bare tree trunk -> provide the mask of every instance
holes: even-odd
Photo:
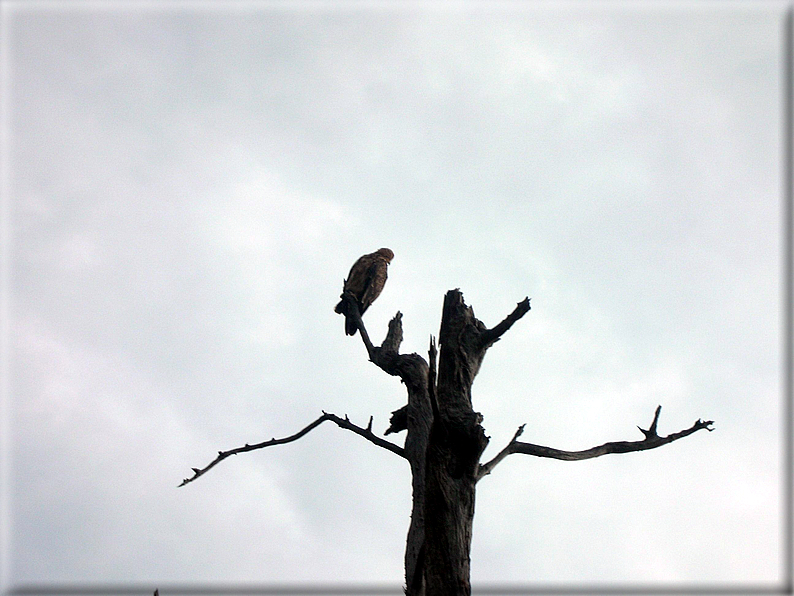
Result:
[[[408,388],[409,403],[407,409],[407,424],[408,432],[405,443],[405,453],[411,467],[413,499],[411,519],[407,540],[405,556],[406,594],[413,596],[424,596],[424,554],[426,517],[425,513],[426,503],[426,455],[433,416],[430,404],[427,381],[428,374],[426,365],[422,368],[424,374],[413,387]]]
[[[418,567],[422,580],[418,582],[416,570],[407,576],[407,594],[414,596],[425,594],[429,596],[470,595],[470,552],[475,501],[475,487],[478,477],[479,459],[488,442],[481,424],[482,416],[472,409],[471,387],[487,348],[494,342],[487,340],[488,329],[474,317],[473,310],[465,305],[462,295],[457,289],[446,293],[439,337],[440,351],[437,383],[435,379],[435,347],[431,343],[427,398],[432,411],[422,410],[423,415],[432,414],[429,425],[424,417],[412,421],[409,413],[406,455],[411,463],[414,476],[414,513],[418,508],[416,502],[423,499],[424,543],[418,558]],[[421,453],[410,453],[408,445],[417,435],[428,436],[423,461],[413,461]],[[414,549],[409,532],[408,549]]]
[[[397,313],[390,323],[387,336],[379,348],[368,347],[371,360],[388,374],[399,376],[407,388],[408,404],[393,413],[387,434],[408,429],[403,454],[410,464],[412,475],[413,503],[405,555],[406,593],[415,596],[424,596],[424,563],[426,491],[425,486],[426,455],[433,417],[429,392],[432,386],[430,368],[425,360],[417,354],[399,355],[399,348],[402,341],[401,313]],[[359,318],[359,328],[366,344],[369,339]],[[435,364],[431,356],[431,364]]]
[[[475,501],[475,481],[472,475],[466,471],[455,477],[451,472],[457,465],[455,450],[452,442],[445,439],[437,440],[433,437],[428,451],[426,477],[426,493],[425,504],[426,514],[425,531],[426,541],[424,567],[426,594],[434,596],[449,595],[467,595],[471,594],[470,579],[470,552]]]

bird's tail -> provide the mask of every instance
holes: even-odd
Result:
[[[336,313],[345,315],[345,331],[346,335],[351,336],[355,335],[357,331],[357,328],[353,319],[348,316],[347,307],[347,303],[343,298],[336,306],[334,310]]]
[[[352,317],[346,316],[345,321],[345,329],[346,335],[350,336],[354,336],[357,331],[357,327]]]

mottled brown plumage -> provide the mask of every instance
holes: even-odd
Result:
[[[389,248],[382,248],[375,252],[362,256],[354,263],[344,284],[343,293],[349,293],[353,295],[358,303],[359,311],[362,315],[380,294],[385,284],[387,277],[387,269],[389,262],[394,258],[394,253]],[[345,330],[347,335],[355,335],[357,328],[352,318],[348,316],[346,303],[344,299],[335,306],[335,312],[345,315]]]

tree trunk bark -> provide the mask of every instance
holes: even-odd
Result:
[[[426,490],[425,476],[426,472],[426,454],[433,416],[430,404],[427,381],[428,370],[426,365],[421,368],[423,374],[416,386],[408,388],[409,401],[407,416],[408,433],[405,444],[405,453],[411,467],[412,477],[413,504],[405,554],[406,594],[413,596],[424,596],[424,563]]]
[[[475,488],[480,457],[488,442],[481,424],[482,416],[473,410],[471,400],[471,386],[490,342],[482,342],[485,326],[475,318],[472,309],[466,306],[459,290],[451,290],[445,297],[439,340],[440,351],[437,383],[435,377],[435,348],[431,346],[428,389],[412,408],[409,400],[408,433],[405,451],[412,465],[414,507],[406,554],[406,593],[410,596],[457,596],[470,594],[470,552],[475,501]],[[421,536],[422,544],[416,545]]]

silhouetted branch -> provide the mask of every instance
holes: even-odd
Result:
[[[713,421],[703,421],[699,419],[689,428],[661,438],[656,432],[661,406],[657,406],[652,424],[648,430],[640,429],[646,437],[640,441],[629,441],[609,442],[593,448],[581,451],[566,451],[548,447],[521,442],[516,439],[523,433],[524,425],[520,426],[510,443],[490,461],[480,466],[477,475],[478,480],[491,472],[494,467],[512,452],[570,461],[587,459],[613,453],[625,453],[656,448],[689,435],[701,429],[712,431]]]
[[[528,297],[517,304],[516,308],[501,322],[492,328],[484,331],[480,337],[481,346],[488,346],[499,340],[499,339],[512,325],[526,314],[530,309],[530,300]]]
[[[648,430],[643,429],[639,426],[637,427],[645,436],[647,440],[651,440],[658,437],[657,430],[657,426],[660,413],[661,409],[661,404],[656,409],[652,423]]]
[[[390,420],[390,424],[384,434],[385,435],[402,431],[407,429],[408,419],[408,406],[406,405],[397,410],[393,411]]]
[[[403,339],[402,320],[402,314],[399,310],[388,324],[388,331],[386,337],[379,348],[381,351],[388,352],[398,353]]]
[[[429,352],[428,389],[428,393],[434,418],[434,420],[440,420],[439,408],[438,407],[436,381],[437,383],[437,351],[435,339],[431,334]]]
[[[346,312],[348,317],[352,319],[361,336],[367,350],[370,360],[374,360],[374,347],[365,328],[358,305],[358,301],[352,293],[344,291],[340,298],[346,302]]]
[[[353,321],[360,334],[368,353],[369,360],[388,374],[401,377],[407,383],[406,376],[415,376],[413,369],[419,363],[415,354],[407,355],[399,355],[399,349],[403,339],[402,322],[402,313],[398,311],[389,323],[387,334],[380,347],[373,346],[358,308],[356,300],[347,292],[341,297],[347,301],[348,315]]]
[[[219,451],[217,457],[204,468],[192,468],[194,475],[183,480],[180,487],[197,479],[223,460],[233,455],[277,445],[289,443],[299,439],[324,422],[331,421],[341,428],[349,430],[365,438],[376,445],[392,452],[405,458],[404,449],[373,434],[371,430],[372,422],[372,416],[366,428],[362,428],[350,422],[346,415],[343,419],[335,415],[323,411],[323,415],[292,436],[280,439],[272,438],[271,440],[251,445],[248,444],[228,451]]]
[[[506,447],[501,450],[494,458],[485,464],[479,465],[477,476],[477,481],[484,476],[490,474],[491,470],[501,461],[510,454],[514,452],[513,450],[517,442],[517,438],[522,434],[526,424],[521,424],[511,440]]]

